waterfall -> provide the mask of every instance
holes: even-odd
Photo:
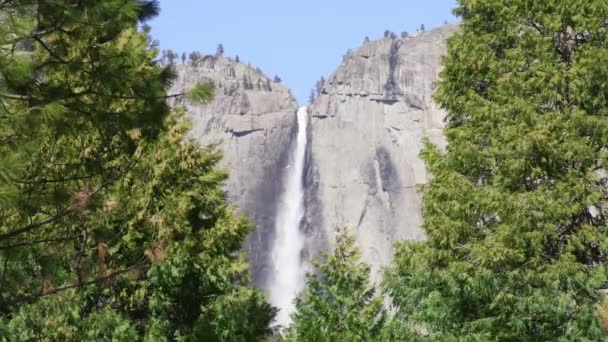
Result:
[[[308,119],[306,107],[301,107],[297,112],[297,119],[298,129],[296,145],[290,156],[290,164],[287,168],[285,189],[280,199],[275,226],[275,239],[272,246],[271,262],[272,272],[269,278],[268,290],[271,304],[279,309],[276,319],[278,325],[285,327],[289,325],[291,313],[295,310],[294,300],[304,287],[306,271],[301,259],[301,254],[304,243],[304,237],[299,228],[304,214],[304,203],[303,172],[305,165],[305,157],[307,142],[307,127]]]

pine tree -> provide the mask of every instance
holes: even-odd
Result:
[[[309,101],[308,99],[309,105],[312,105],[314,102],[316,97],[315,90],[313,89],[311,89],[309,96]]]
[[[194,52],[189,53],[189,60],[190,60],[192,65],[197,65],[200,60],[202,59],[202,55],[201,53],[197,51],[192,51]]]
[[[315,83],[315,87],[316,95],[317,97],[321,95],[326,81],[324,77],[323,76]]]
[[[307,276],[307,287],[304,296],[296,300],[296,311],[293,317],[293,324],[287,329],[284,339],[288,341],[376,341],[382,329],[384,320],[383,301],[382,297],[375,294],[375,289],[369,284],[369,266],[360,263],[359,251],[354,247],[354,239],[350,236],[343,232],[338,235],[335,249],[332,255],[323,255],[327,260],[322,263],[316,263],[316,273]]]
[[[608,54],[606,47],[608,4],[599,0],[489,1],[460,0],[456,12],[462,18],[461,31],[451,37],[436,100],[448,111],[446,133],[449,144],[445,155],[429,144],[422,155],[433,178],[424,188],[423,216],[427,240],[421,243],[404,243],[399,246],[394,265],[387,275],[385,286],[400,309],[399,316],[404,325],[412,326],[419,335],[435,340],[605,340],[608,335],[601,327],[599,316],[605,317],[605,311],[597,312],[607,284],[608,239],[606,223],[606,147],[608,136],[606,89]]]
[[[216,169],[219,153],[184,140],[188,127],[180,112],[169,115],[165,90],[173,76],[171,68],[161,68],[155,61],[158,51],[150,42],[148,29],[137,31],[139,24],[159,12],[155,1],[110,0],[102,1],[58,1],[48,2],[10,1],[1,3],[0,56],[0,253],[0,340],[161,340],[184,339],[226,341],[250,341],[266,337],[273,312],[260,292],[249,288],[247,265],[238,250],[252,226],[227,205],[222,183],[227,176]],[[192,100],[208,101],[213,94],[211,86],[199,83],[188,94]],[[26,42],[31,51],[18,48]],[[174,94],[170,97],[182,97],[187,94]]]
[[[167,52],[167,58],[168,64],[172,65],[175,63],[175,59],[178,58],[178,54],[172,50],[169,49]]]

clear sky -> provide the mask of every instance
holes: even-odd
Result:
[[[206,54],[215,53],[218,43],[223,43],[226,56],[239,55],[241,61],[260,67],[270,78],[277,74],[293,92],[301,104],[306,104],[310,90],[321,76],[328,77],[340,63],[345,52],[350,48],[358,48],[366,35],[372,39],[381,38],[386,28],[398,34],[403,31],[414,32],[422,23],[429,29],[442,24],[445,20],[452,22],[456,20],[451,13],[456,0],[299,0],[160,0],[162,14],[151,22],[153,36],[160,41],[161,49],[170,49],[180,53],[196,50]]]

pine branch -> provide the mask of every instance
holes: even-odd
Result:
[[[72,289],[81,289],[96,284],[103,283],[104,281],[129,272],[136,268],[144,266],[148,263],[147,258],[143,257],[134,264],[124,269],[116,271],[102,277],[98,277],[90,281],[73,283],[71,284],[44,291],[41,290],[35,293],[21,296],[0,302],[0,307],[7,308],[13,305],[29,302],[32,302],[40,298],[46,297]]]
[[[2,235],[0,235],[0,241],[9,239],[19,235],[25,233],[32,231],[38,228],[51,223],[58,219],[66,216],[72,212],[72,210],[68,209],[63,211],[58,214],[41,221],[31,224]]]
[[[75,239],[75,237],[63,237],[65,238],[48,239],[32,241],[25,242],[0,246],[0,250],[8,250],[14,248],[32,246],[38,244],[44,243],[61,242],[69,241]]]
[[[62,183],[85,180],[93,178],[99,175],[95,174],[92,174],[94,175],[90,175],[75,177],[65,178],[49,179],[43,178],[45,179],[33,180],[17,180],[14,182],[21,184],[33,185],[34,184],[41,184]],[[110,169],[106,169],[102,171],[106,171]]]
[[[110,97],[114,99],[135,100],[140,100],[161,99],[168,99],[182,97],[188,95],[185,93],[180,93],[168,95],[158,96],[134,96],[124,95],[104,94],[91,90],[90,91],[86,91],[74,94],[75,96],[90,95],[102,96],[106,96]]]
[[[37,222],[12,231],[2,235],[0,235],[0,241],[6,240],[14,237],[24,233],[30,232],[43,226],[52,223],[58,219],[66,216],[74,212],[72,209],[66,209],[58,214],[57,214],[42,221]],[[135,167],[139,162],[144,155],[144,151],[141,151],[140,155],[124,170],[118,175],[113,179],[109,180],[102,184],[95,190],[91,192],[90,196],[93,196],[106,187],[112,184],[121,177],[125,175]]]
[[[63,63],[68,63],[67,61],[57,55],[40,37],[41,36],[34,35],[33,38],[35,40],[43,47],[43,49],[47,51],[51,56],[60,61]]]
[[[11,94],[1,93],[0,92],[0,97],[1,97],[13,100],[24,101],[29,101],[30,99],[28,96]]]

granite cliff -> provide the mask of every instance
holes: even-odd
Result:
[[[311,140],[309,165],[306,181],[309,185],[307,199],[307,231],[322,230],[316,234],[327,237],[327,241],[331,243],[336,230],[347,228],[355,233],[365,261],[371,265],[374,273],[391,261],[394,242],[403,239],[422,239],[420,200],[416,185],[426,183],[427,177],[424,164],[418,156],[425,136],[442,147],[445,143],[442,134],[444,112],[433,103],[432,96],[440,68],[441,56],[446,52],[446,39],[457,29],[457,25],[448,25],[426,32],[421,32],[406,38],[387,37],[376,41],[367,41],[359,48],[348,53],[335,73],[328,78],[320,94],[311,106]]]
[[[440,68],[440,60],[446,49],[445,39],[457,29],[457,25],[448,25],[406,38],[387,37],[376,41],[367,41],[359,48],[348,52],[339,67],[327,80],[319,95],[309,108],[308,143],[303,181],[306,189],[305,216],[300,228],[306,233],[305,249],[301,257],[308,258],[322,249],[331,248],[335,233],[341,229],[349,229],[355,233],[365,262],[371,264],[374,274],[391,261],[394,242],[403,239],[420,239],[424,237],[421,228],[420,196],[415,185],[425,183],[428,177],[423,163],[418,156],[424,136],[443,147],[442,124],[444,113],[431,101]],[[260,70],[221,56],[208,56],[176,66],[179,76],[171,91],[180,92],[201,81],[214,83],[217,95],[210,104],[204,106],[183,102],[193,125],[191,136],[204,145],[217,145],[224,153],[223,165],[230,173],[227,190],[230,199],[253,219],[258,227],[247,242],[256,283],[264,288],[270,265],[270,245],[273,238],[278,201],[283,190],[289,152],[293,149],[297,127],[295,112],[298,106],[290,91],[281,84],[271,81]]]

